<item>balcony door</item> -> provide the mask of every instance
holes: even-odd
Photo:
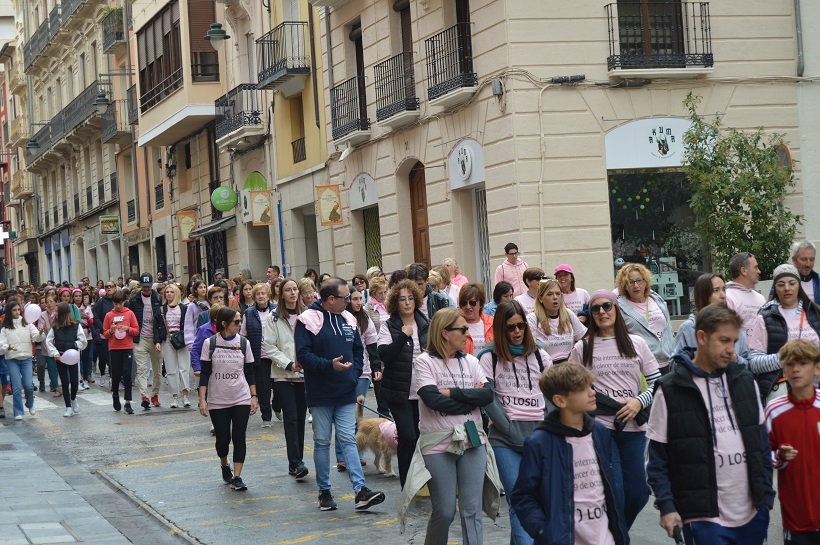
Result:
[[[430,255],[429,226],[427,212],[425,172],[424,166],[421,162],[417,162],[410,171],[409,178],[409,183],[412,219],[414,255],[414,261],[430,267]]]
[[[618,29],[622,62],[626,62],[630,68],[659,66],[670,67],[684,67],[686,63],[684,47],[683,30],[682,1],[678,0],[619,0],[617,4],[618,8]]]
[[[404,88],[405,98],[412,98],[416,96],[415,91],[413,48],[412,21],[409,0],[397,0],[393,5],[393,9],[398,12],[400,20],[402,60],[404,80]]]
[[[365,89],[365,68],[363,48],[362,26],[360,20],[352,28],[349,37],[354,46],[357,83],[358,98],[359,120],[367,119],[367,103]]]

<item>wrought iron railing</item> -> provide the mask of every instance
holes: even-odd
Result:
[[[274,28],[256,41],[257,45],[259,68],[258,80],[260,88],[266,88],[285,76],[297,74],[306,74],[310,72],[311,61],[309,53],[309,43],[308,24],[304,22],[284,22]]]
[[[261,93],[257,89],[255,84],[245,83],[236,87],[215,101],[216,118],[215,122],[217,140],[246,126],[262,126],[261,106]]]
[[[370,122],[367,116],[366,105],[365,80],[364,76],[357,76],[343,82],[330,89],[331,112],[332,118],[332,134],[334,140],[339,139],[355,131],[362,130],[369,130]]]
[[[98,201],[98,205],[100,205],[106,201],[105,196],[105,184],[104,179],[100,179],[97,183]]]
[[[128,101],[124,99],[111,101],[102,117],[102,142],[106,143],[125,133],[130,133],[130,126],[128,122],[126,109]]]
[[[420,101],[416,96],[415,87],[413,52],[403,52],[377,64],[374,68],[375,75],[376,113],[377,121],[381,121],[403,111],[415,111],[419,109]]]
[[[111,199],[118,199],[118,177],[117,172],[112,172],[109,177],[110,191]]]
[[[163,209],[165,205],[164,198],[164,190],[163,185],[161,182],[155,186],[155,192],[154,197],[155,209],[158,210]]]
[[[62,0],[62,16],[64,22],[83,4],[85,0]]]
[[[52,123],[45,123],[31,138],[37,143],[37,147],[32,149],[26,148],[26,158],[27,164],[30,164],[48,150],[52,144],[51,131],[51,127]]]
[[[136,201],[132,199],[132,200],[127,201],[127,223],[134,223],[136,220]]]
[[[672,68],[701,67],[711,67],[714,63],[711,42],[709,2],[684,2],[672,0],[645,3],[636,1],[612,3],[606,6],[608,25],[609,55],[607,59],[608,69]]]
[[[474,87],[478,85],[477,76],[473,69],[473,55],[472,50],[471,23],[457,23],[457,24],[425,40],[427,73],[428,77],[428,100],[433,100],[459,88]]]
[[[297,139],[292,142],[293,163],[296,164],[306,160],[306,156],[305,137],[300,137],[302,138]]]
[[[128,121],[129,125],[138,123],[139,111],[139,104],[137,94],[137,87],[135,83],[127,90],[128,106]]]
[[[96,80],[87,87],[74,99],[64,108],[65,131],[69,132],[78,126],[96,111],[94,104],[94,100],[98,94],[100,85],[98,80]]]
[[[49,28],[48,37],[49,41],[53,39],[59,31],[61,24],[61,6],[57,3],[52,9],[49,15]]]
[[[145,91],[140,98],[140,111],[144,113],[157,104],[170,93],[183,85],[183,76],[182,67],[178,68],[152,88]]]
[[[102,22],[103,32],[103,52],[107,53],[117,42],[124,42],[123,7],[113,9],[104,17]]]
[[[49,21],[46,17],[37,29],[30,37],[28,41],[24,43],[24,69],[27,70],[44,49],[49,39]]]

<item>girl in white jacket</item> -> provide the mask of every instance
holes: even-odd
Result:
[[[0,331],[0,353],[4,354],[12,380],[14,420],[23,420],[24,408],[28,408],[31,415],[35,415],[32,373],[32,343],[44,340],[44,333],[31,324],[27,324],[22,315],[22,308],[17,301],[12,301],[6,308],[5,316]],[[23,403],[22,389],[25,393],[25,405]]]
[[[66,351],[73,349],[82,352],[87,345],[87,340],[80,323],[72,315],[72,309],[69,303],[61,302],[57,305],[57,315],[51,329],[46,336],[45,344],[48,355],[55,359],[62,386],[62,392],[66,408],[63,417],[70,417],[80,412],[76,398],[79,380],[79,362],[69,365],[62,362],[61,360]]]

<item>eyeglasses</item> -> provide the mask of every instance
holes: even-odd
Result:
[[[511,252],[508,252],[507,254],[508,256],[517,257],[519,254],[519,252],[515,251]]]
[[[468,301],[460,301],[459,304],[460,307],[466,307],[469,303],[469,306],[474,307],[478,306],[478,301],[476,300],[470,300]]]
[[[349,294],[343,297],[344,301],[346,302],[349,302],[350,300],[350,296]],[[336,295],[335,298],[343,298],[341,297],[337,295]]]
[[[612,302],[604,302],[606,303],[593,305],[590,308],[590,312],[594,315],[598,314],[602,310],[607,313],[611,311],[614,305]]]
[[[110,285],[105,285],[105,288],[108,289],[112,289],[116,287],[117,286],[113,285],[109,284]]]
[[[450,331],[459,331],[463,334],[467,334],[467,333],[469,329],[466,325],[461,327],[446,327],[445,330]]]
[[[241,319],[232,320],[234,321],[232,322],[236,325],[241,325],[242,322]]]
[[[525,322],[518,322],[520,323],[512,324],[507,324],[506,327],[506,332],[511,333],[517,330],[520,331],[525,331],[527,327],[527,323]]]
[[[358,285],[365,284],[366,282],[365,280],[359,279],[355,281],[355,284]]]
[[[632,286],[640,286],[644,284],[645,280],[642,278],[634,280],[628,280],[628,284]]]

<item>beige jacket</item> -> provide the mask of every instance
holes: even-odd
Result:
[[[4,328],[0,329],[0,353],[5,354],[6,359],[16,359],[23,360],[33,357],[32,347],[32,343],[45,340],[45,334],[41,333],[33,324],[22,325],[22,318],[18,318],[13,321],[15,327],[12,329]]]
[[[289,322],[281,317],[277,309],[269,313],[264,325],[263,340],[266,355],[272,361],[271,372],[271,379],[304,379],[304,374],[286,370],[289,364],[296,361],[294,334]]]

